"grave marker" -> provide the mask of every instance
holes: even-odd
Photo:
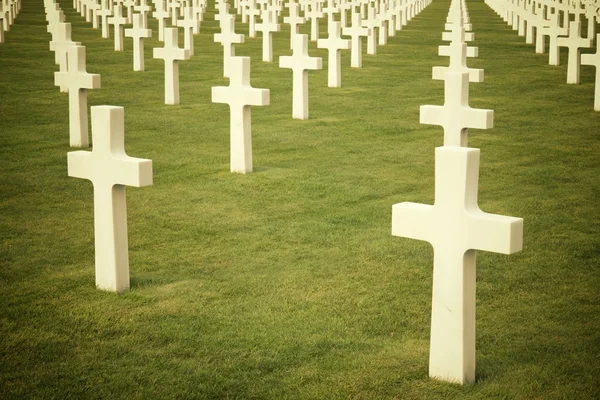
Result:
[[[564,38],[557,38],[557,47],[568,47],[568,53],[567,84],[579,84],[580,80],[581,48],[588,48],[592,47],[592,39],[585,39],[581,37],[581,23],[576,21],[571,21],[569,27],[569,36]]]
[[[165,63],[165,104],[174,105],[179,103],[179,75],[178,62],[182,60],[186,60],[190,58],[189,51],[178,47],[178,32],[177,28],[164,28],[164,48],[153,48],[153,58],[158,59],[163,59]]]
[[[120,5],[115,6],[114,13],[113,17],[108,18],[108,23],[114,26],[114,51],[123,51],[123,40],[124,26],[127,22],[127,18],[122,16],[122,9]]]
[[[581,57],[581,64],[586,65],[594,66],[596,70],[595,77],[595,85],[594,108],[595,111],[600,111],[600,46],[597,44],[600,44],[600,34],[598,34],[596,40],[597,47],[596,49],[596,53],[588,54],[583,54]]]
[[[336,21],[329,21],[328,32],[329,35],[327,39],[319,39],[317,43],[317,48],[324,48],[328,50],[328,87],[341,87],[341,50],[349,50],[351,46],[350,40],[342,39],[340,34],[341,28],[341,23]]]
[[[144,53],[143,38],[151,38],[152,34],[151,29],[145,29],[143,21],[143,15],[139,14],[133,14],[133,28],[127,29],[125,31],[125,36],[133,38],[133,71],[144,71]]]

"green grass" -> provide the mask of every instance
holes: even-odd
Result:
[[[67,97],[53,83],[54,64],[41,1],[23,0],[23,8],[0,51],[0,399],[78,399],[97,398],[172,399],[599,399],[600,354],[600,183],[600,113],[593,112],[593,68],[582,67],[582,85],[566,85],[566,51],[562,51],[562,67],[547,66],[547,55],[539,55],[480,1],[468,2],[480,55],[468,65],[485,69],[485,83],[471,84],[471,106],[495,110],[495,128],[470,131],[470,146],[481,149],[479,204],[484,211],[525,218],[524,251],[511,256],[479,252],[477,270],[477,383],[463,387],[427,378],[433,249],[426,243],[391,236],[391,205],[404,201],[433,203],[434,148],[442,144],[442,128],[418,124],[420,104],[443,104],[443,84],[430,79],[432,66],[448,64],[437,53],[449,0],[436,0],[373,56],[364,55],[364,69],[349,69],[350,54],[343,54],[342,89],[326,88],[327,70],[310,72],[310,120],[291,120],[291,70],[278,68],[277,56],[290,54],[287,26],[274,37],[275,63],[262,63],[260,36],[236,47],[237,55],[252,56],[252,85],[271,89],[271,106],[252,108],[255,173],[243,176],[229,173],[228,106],[210,103],[211,86],[224,85],[221,48],[211,40],[216,30],[212,2],[195,42],[196,56],[180,65],[181,106],[164,106],[162,61],[150,58],[157,39],[146,40],[146,72],[133,72],[130,38],[124,52],[113,52],[113,40],[105,40],[64,1],[60,3],[73,27],[73,39],[86,45],[88,72],[102,74],[102,88],[88,92],[89,105],[124,105],[127,154],[154,160],[154,187],[128,189],[131,290],[120,296],[94,288],[93,203],[91,182],[67,177],[68,127]],[[327,57],[311,43],[311,55]],[[237,32],[248,33],[238,19]]]

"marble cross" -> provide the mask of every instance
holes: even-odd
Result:
[[[230,64],[230,83],[228,87],[212,87],[212,101],[216,103],[224,103],[229,105],[230,109],[230,166],[231,172],[244,173],[253,172],[252,157],[251,112],[251,106],[265,106],[270,104],[270,90],[254,88],[250,85],[250,57],[231,57]]]
[[[178,47],[178,28],[164,28],[164,48],[153,48],[153,58],[158,59],[163,59],[165,63],[165,104],[176,105],[174,104],[179,104],[179,73],[178,62],[182,60],[186,60],[190,58],[189,51]]]
[[[581,37],[581,23],[577,21],[571,21],[569,27],[569,37],[561,37],[557,39],[557,47],[568,47],[568,53],[567,84],[579,84],[580,80],[581,48],[588,48],[592,47],[592,39],[586,39]]]
[[[478,109],[474,109],[469,106],[469,73],[465,72],[445,72],[445,102],[443,106],[426,105],[420,106],[420,123],[442,126],[444,131],[444,146],[459,146],[466,147],[468,144],[468,132],[467,128],[482,129],[488,129],[493,127],[493,110]]]
[[[113,16],[113,11],[110,9],[109,4],[110,0],[101,0],[102,7],[97,11],[97,15],[100,17],[102,28],[102,38],[107,39],[110,37],[110,34],[108,22],[108,17]]]
[[[304,34],[298,34],[295,39],[292,56],[280,56],[279,63],[280,68],[291,68],[293,73],[292,108],[292,118],[304,120],[309,118],[308,99],[308,70],[315,70],[322,69],[322,59],[319,57],[310,57],[308,54],[308,36]]]
[[[101,79],[99,74],[90,74],[86,72],[86,54],[84,46],[73,45],[68,48],[68,65],[67,72],[55,72],[55,84],[58,86],[63,86],[67,88],[69,93],[69,120],[70,146],[75,147],[89,147],[87,99],[87,89],[95,89],[100,88]]]
[[[289,16],[283,18],[285,23],[290,25],[290,49],[292,49],[294,39],[295,35],[299,34],[299,25],[305,23],[305,18],[299,16],[299,4],[293,1],[291,1],[285,6],[289,8]]]
[[[596,53],[588,54],[583,54],[581,57],[581,64],[586,65],[594,66],[596,70],[595,77],[595,85],[594,108],[595,111],[600,111],[600,46],[597,44],[600,44],[600,34],[598,34],[596,40],[597,46]]]
[[[194,41],[193,35],[194,31],[198,30],[199,23],[194,14],[192,6],[187,6],[183,8],[184,12],[184,19],[176,21],[178,27],[183,27],[184,31],[184,48],[189,51],[190,55],[194,55]]]
[[[523,219],[485,213],[479,209],[477,196],[480,153],[479,149],[460,147],[437,147],[435,157],[435,205],[427,205],[407,202],[394,205],[392,209],[392,235],[426,241],[433,245],[434,255],[432,310],[429,371],[431,377],[458,383],[470,383],[475,381],[475,358],[476,250],[510,254],[522,250]]]
[[[165,4],[165,0],[156,0],[155,4],[156,6],[156,11],[154,11],[152,15],[158,22],[158,37],[159,41],[164,42],[164,37],[165,21],[170,17],[170,13],[167,8]]]
[[[341,38],[341,23],[336,21],[329,21],[328,30],[328,39],[318,39],[317,44],[317,48],[323,48],[328,50],[328,87],[341,87],[341,50],[349,50],[351,46],[350,40]]]
[[[133,38],[133,71],[144,71],[144,53],[143,38],[151,38],[152,34],[152,30],[144,27],[143,16],[142,14],[135,14],[132,16],[133,24],[133,28],[125,29],[125,36]]]
[[[114,13],[113,17],[108,18],[108,23],[114,26],[114,51],[123,51],[123,37],[124,29],[123,25],[127,24],[127,18],[122,16],[122,9],[120,5],[119,6],[115,6]]]
[[[129,288],[129,267],[125,186],[139,187],[152,185],[152,160],[128,157],[124,149],[124,111],[123,107],[103,106],[91,107],[93,146],[93,151],[76,151],[68,153],[68,176],[77,178],[88,179],[93,182],[94,196],[95,275],[97,288],[120,293]]]
[[[352,27],[346,27],[342,29],[343,34],[351,37],[351,67],[356,68],[362,68],[362,40],[361,38],[369,35],[369,29],[362,26],[362,23],[360,13],[352,12]]]
[[[276,16],[274,11],[266,10],[262,12],[262,22],[256,25],[256,30],[262,32],[262,61],[267,62],[272,62],[273,58],[272,41],[272,32],[280,32],[280,25],[276,23]]]
[[[239,44],[244,43],[244,34],[235,34],[235,16],[227,14],[222,17],[221,24],[221,32],[214,35],[214,41],[223,44],[223,53],[224,77],[229,77],[229,64],[231,57],[235,56],[235,51],[234,44]]]
[[[309,18],[311,21],[311,41],[316,41],[319,37],[319,18],[323,18],[323,13],[319,9],[319,4],[316,0],[308,4],[309,10],[304,12],[304,18]]]

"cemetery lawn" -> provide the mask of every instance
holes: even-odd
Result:
[[[180,64],[181,106],[164,106],[162,61],[152,59],[152,47],[158,47],[155,20],[149,19],[155,37],[145,41],[146,72],[132,72],[131,39],[125,37],[125,52],[113,52],[113,43],[73,11],[72,1],[60,0],[75,39],[87,47],[87,72],[101,74],[102,88],[88,92],[88,104],[125,106],[125,144],[129,156],[153,159],[154,186],[127,189],[131,290],[119,296],[94,289],[93,193],[90,181],[67,177],[68,97],[53,85],[54,64],[41,1],[24,0],[22,10],[0,50],[0,398],[5,399],[508,399],[600,399],[600,113],[593,111],[594,68],[582,66],[582,85],[566,85],[566,50],[561,50],[561,67],[552,67],[480,1],[467,1],[480,55],[468,65],[485,69],[485,82],[470,85],[470,106],[495,110],[495,128],[471,131],[469,146],[481,149],[479,205],[486,212],[524,218],[524,251],[511,256],[479,252],[477,267],[477,382],[463,387],[428,379],[428,363],[433,251],[428,243],[391,236],[391,206],[403,201],[433,204],[434,147],[442,145],[442,128],[419,124],[419,105],[443,103],[443,84],[430,79],[433,65],[447,65],[447,59],[436,56],[449,1],[436,0],[373,56],[363,55],[363,69],[349,69],[350,53],[343,53],[342,89],[327,88],[327,70],[309,72],[310,120],[291,120],[291,70],[278,68],[278,56],[289,55],[289,27],[274,35],[274,63],[261,62],[261,35],[236,47],[236,55],[252,56],[251,85],[271,90],[271,106],[252,108],[254,174],[243,175],[229,173],[229,108],[210,101],[211,87],[229,84],[222,76],[222,49],[211,40],[217,31],[212,0],[195,41],[196,56]],[[310,55],[326,58],[327,54],[310,43]],[[247,26],[237,19],[236,31],[247,34]],[[321,36],[326,35],[326,22],[321,21]]]

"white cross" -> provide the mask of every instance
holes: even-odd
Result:
[[[285,6],[289,8],[289,16],[283,18],[285,23],[290,25],[290,49],[292,48],[293,44],[294,37],[299,33],[299,25],[305,23],[305,18],[299,16],[299,10],[298,12],[299,7],[297,3],[296,4],[293,0]]]
[[[549,25],[541,28],[541,34],[545,36],[549,36],[550,40],[549,47],[549,65],[558,66],[560,62],[559,51],[557,43],[558,36],[564,36],[568,34],[568,29],[559,26],[558,17],[558,11],[554,16],[553,20],[549,22]]]
[[[112,16],[113,14],[112,10],[108,6],[110,0],[101,0],[102,7],[97,11],[97,15],[100,16],[102,27],[102,38],[108,39],[110,36],[108,22],[108,17]]]
[[[362,26],[361,18],[359,13],[352,12],[352,27],[347,27],[342,29],[344,35],[347,35],[351,37],[351,67],[356,68],[362,68],[362,41],[361,37],[369,35],[369,29]]]
[[[340,35],[341,31],[341,23],[336,21],[330,21],[328,27],[328,39],[319,39],[317,43],[317,48],[324,48],[328,50],[328,87],[341,87],[341,50],[348,50],[352,47],[349,39],[342,39]]]
[[[587,20],[588,25],[588,29],[587,38],[592,40],[595,35],[596,21],[600,7],[596,3],[592,1],[588,1],[585,6],[585,13]]]
[[[367,37],[367,54],[371,55],[375,55],[377,53],[377,49],[376,34],[375,29],[379,27],[379,23],[375,16],[375,10],[373,5],[369,3],[368,12],[368,18],[362,21],[362,26],[369,29]]]
[[[123,107],[105,106],[91,107],[93,146],[93,151],[77,151],[68,153],[68,176],[92,180],[94,191],[94,220],[96,285],[99,289],[117,292],[121,292],[129,288],[129,268],[125,185],[139,187],[152,185],[152,160],[133,158],[126,155],[124,148],[124,111]]]
[[[323,18],[323,13],[319,9],[319,4],[316,0],[308,4],[309,10],[304,12],[304,17],[311,19],[311,41],[317,41],[319,34],[319,18]]]
[[[468,132],[467,128],[482,129],[488,129],[493,127],[493,110],[474,109],[469,106],[469,74],[465,72],[445,72],[445,102],[443,106],[426,105],[420,106],[420,123],[442,126],[444,131],[444,146],[459,146],[466,147],[468,143]]]
[[[467,57],[478,57],[478,48],[467,46],[465,42],[466,41],[464,29],[458,24],[454,24],[453,29],[450,35],[443,35],[443,40],[452,40],[451,44],[447,46],[439,46],[439,56],[447,56],[451,59],[448,67],[433,67],[432,76],[433,80],[445,80],[445,72],[451,71],[454,72],[469,72],[469,82],[483,82],[484,74],[483,69],[475,69],[467,67]]]
[[[98,12],[102,7],[98,0],[90,0],[89,5],[89,11],[91,12],[92,28],[94,29],[98,29]]]
[[[100,88],[100,75],[96,74],[90,74],[86,72],[86,54],[84,46],[71,45],[68,49],[68,68],[67,72],[55,72],[55,85],[67,87],[69,94],[69,121],[70,143],[71,147],[89,147],[88,131],[87,89],[95,89]]]
[[[262,32],[262,61],[267,62],[272,62],[273,58],[272,41],[272,32],[279,32],[280,28],[280,25],[276,23],[275,11],[265,10],[262,14],[262,22],[256,25],[256,30]]]
[[[322,69],[322,59],[319,57],[310,57],[308,54],[308,37],[304,34],[298,34],[295,39],[292,56],[280,56],[279,63],[280,68],[291,68],[293,73],[293,87],[292,94],[293,98],[292,105],[293,111],[291,116],[295,119],[299,119],[303,120],[308,119],[309,115],[308,100],[308,70],[315,70]]]
[[[134,8],[135,4],[136,6],[136,1],[132,0],[124,0],[123,3],[124,6],[127,11],[127,24],[131,24],[132,22],[132,16]]]
[[[158,59],[163,59],[165,63],[165,104],[179,104],[179,75],[178,62],[181,60],[186,60],[190,58],[189,51],[178,47],[178,32],[177,28],[164,28],[164,48],[153,48],[153,58]]]
[[[179,4],[178,0],[167,0],[167,9],[170,10],[171,14],[171,25],[173,26],[177,26],[178,9],[180,8],[180,4]]]
[[[522,247],[523,219],[485,213],[479,209],[477,200],[479,163],[480,153],[479,149],[459,147],[437,147],[435,157],[435,202],[433,206],[406,202],[392,206],[392,235],[426,241],[433,245],[434,253],[432,311],[429,376],[459,383],[473,383],[475,376],[475,284],[476,250],[510,254],[520,251]]]
[[[334,15],[339,12],[339,7],[335,4],[334,0],[327,0],[327,7],[323,8],[323,13],[326,14],[328,23],[333,22],[334,20]]]
[[[198,29],[199,23],[195,17],[191,6],[186,6],[184,9],[184,19],[177,21],[177,27],[184,27],[184,48],[189,51],[190,55],[194,55],[194,47],[193,32]]]
[[[50,50],[55,51],[55,61],[59,66],[59,71],[67,73],[68,68],[68,47],[75,45],[80,45],[80,42],[73,42],[71,39],[71,24],[62,22],[58,24],[57,33],[54,40],[49,43]],[[65,93],[69,91],[66,85],[60,85],[60,91]]]
[[[568,47],[568,53],[567,84],[580,84],[580,71],[581,55],[580,48],[590,48],[592,45],[592,39],[585,39],[581,37],[581,24],[577,21],[571,21],[569,27],[569,36],[564,38],[557,38],[557,47]]]
[[[144,71],[144,53],[143,38],[151,38],[153,30],[144,28],[143,15],[141,14],[133,14],[133,28],[127,29],[125,31],[125,36],[133,38],[133,71]]]
[[[595,81],[594,111],[600,111],[600,46],[597,45],[600,43],[600,34],[598,34],[596,40],[597,46],[596,53],[590,54],[583,54],[581,57],[581,64],[586,65],[594,66],[596,68]]]
[[[235,56],[235,51],[234,44],[244,43],[244,34],[235,34],[235,16],[227,14],[221,19],[221,33],[214,34],[214,41],[222,44],[224,53],[223,52],[224,77],[229,77],[229,64],[231,57]]]
[[[122,16],[122,9],[120,5],[115,6],[114,15],[113,17],[108,18],[108,23],[114,26],[114,47],[115,51],[123,51],[123,25],[127,24],[127,18]]]
[[[136,11],[141,14],[143,18],[142,19],[143,24],[142,27],[145,28],[147,27],[147,17],[149,12],[152,11],[152,6],[148,5],[145,0],[140,0],[140,4],[134,6],[135,11]]]
[[[249,30],[249,34],[248,34],[250,38],[255,38],[256,36],[256,17],[261,13],[259,9],[256,8],[256,1],[254,0],[250,0],[248,4],[248,8],[246,12],[246,14],[248,17]]]
[[[165,0],[156,0],[155,5],[156,3],[156,11],[154,11],[152,15],[158,21],[158,25],[159,41],[164,42],[164,37],[165,21],[170,17],[170,13],[167,8],[165,4]]]
[[[231,172],[245,173],[252,172],[253,167],[252,162],[251,108],[250,106],[265,106],[270,104],[270,90],[264,89],[252,88],[250,84],[250,57],[231,57],[230,83],[228,87],[212,87],[212,101],[216,103],[224,103],[229,105],[230,109],[230,166]]]

